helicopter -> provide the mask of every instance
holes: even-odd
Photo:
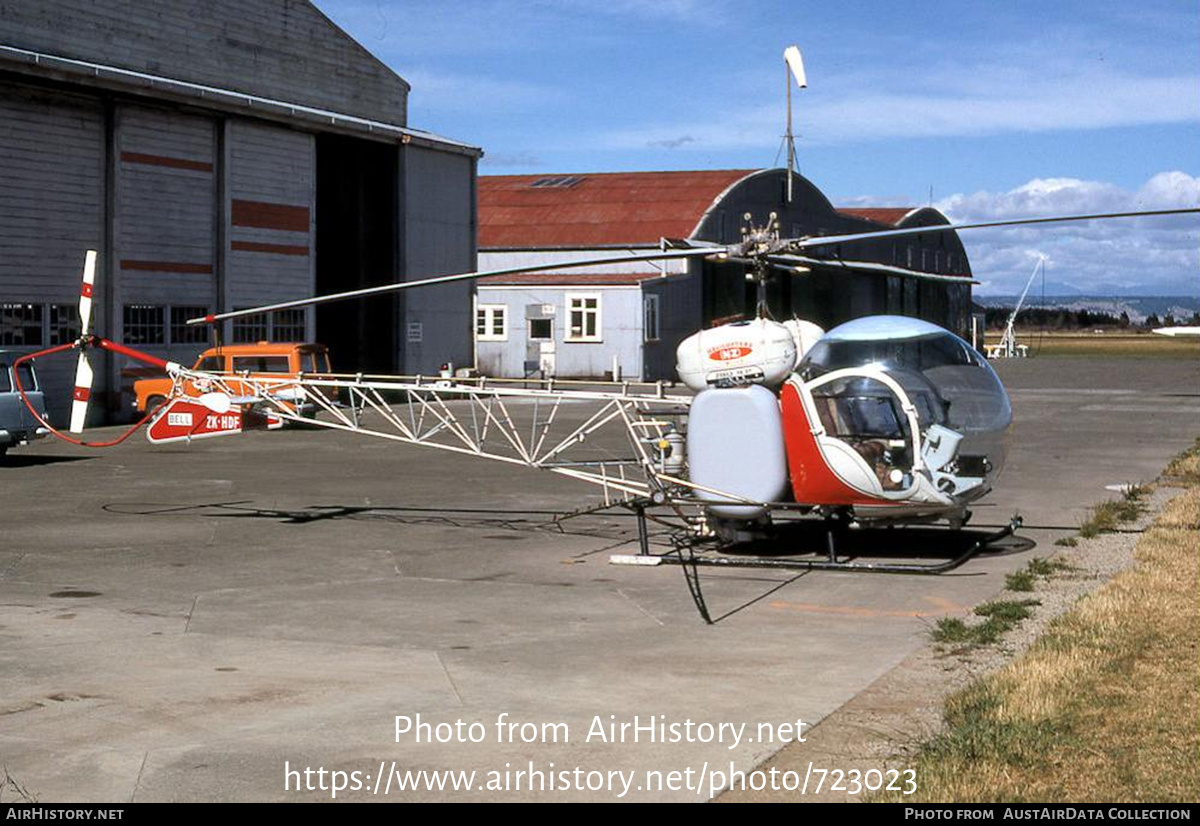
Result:
[[[773,215],[759,227],[748,216],[741,243],[725,245],[701,241],[665,242],[661,251],[440,276],[225,312],[188,320],[189,325],[214,325],[236,317],[495,275],[639,261],[701,258],[744,265],[758,292],[756,317],[695,332],[677,346],[677,371],[687,393],[665,383],[595,382],[320,373],[271,376],[206,372],[163,360],[90,333],[96,252],[86,255],[80,298],[81,335],[76,341],[24,356],[19,361],[79,350],[69,434],[60,432],[29,408],[53,435],[82,446],[105,447],[121,443],[142,426],[155,445],[229,435],[296,422],[543,470],[600,487],[603,502],[576,513],[622,506],[637,513],[639,554],[612,556],[616,563],[709,565],[851,570],[893,573],[941,573],[959,566],[988,544],[1017,530],[1019,517],[951,559],[936,563],[870,563],[839,559],[835,540],[847,527],[943,523],[960,530],[971,517],[970,506],[991,491],[1002,469],[1013,406],[996,372],[972,346],[948,330],[909,316],[868,316],[825,330],[806,320],[773,320],[766,305],[767,285],[778,271],[802,272],[813,248],[927,232],[927,227],[783,239]],[[82,441],[93,376],[86,354],[97,347],[164,370],[174,381],[169,398],[122,434],[105,442]],[[820,521],[827,529],[827,558],[805,559],[696,555],[693,548],[709,541],[723,547],[771,535],[777,524],[794,518]],[[938,226],[939,231],[1198,213],[1192,208],[1018,219]],[[647,521],[669,526],[677,554],[651,554]]]

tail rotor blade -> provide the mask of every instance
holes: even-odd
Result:
[[[86,336],[90,333],[92,316],[93,292],[97,254],[96,250],[90,250],[86,252],[79,306],[81,329],[81,335]]]
[[[93,380],[93,371],[87,360],[86,352],[80,351],[77,367],[69,431],[79,435],[84,429]]]

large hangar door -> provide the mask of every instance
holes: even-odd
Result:
[[[79,282],[85,249],[104,250],[105,178],[105,120],[100,102],[0,83],[0,293],[0,349],[29,352],[72,340],[77,334]],[[37,365],[52,423],[63,424],[69,412],[75,360],[59,356]],[[104,305],[111,286],[111,275],[103,270],[97,285],[96,332],[112,335]],[[92,393],[97,396],[109,389],[101,357],[92,356],[98,379]],[[116,400],[106,395],[105,401],[112,406]],[[101,405],[92,405],[96,416]]]
[[[340,136],[320,136],[317,141],[317,183],[316,282],[318,294],[340,292],[400,281],[398,269],[398,155],[396,146]],[[363,299],[319,305],[316,314],[317,338],[330,347],[334,369],[341,372],[398,373],[398,299],[394,293]]]
[[[229,237],[225,308],[238,309],[286,301],[312,295],[314,286],[311,231],[314,178],[313,137],[305,133],[233,118],[228,133],[228,159]],[[251,316],[233,320],[231,330],[233,342],[251,342],[259,340],[293,341],[311,338],[311,316],[306,311],[286,310],[263,316]]]
[[[190,366],[211,341],[207,327],[187,327],[182,320],[213,312],[217,306],[215,205],[216,200],[214,123],[213,119],[146,107],[118,105],[115,116],[116,160],[113,175],[115,188],[114,251],[117,273],[112,282],[115,327],[121,341],[166,359]],[[133,384],[140,377],[162,373],[137,363],[118,358],[118,374],[125,415],[132,415]]]

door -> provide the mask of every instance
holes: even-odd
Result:
[[[537,371],[543,376],[550,377],[556,375],[556,343],[554,335],[554,323],[555,307],[551,304],[532,304],[526,306],[526,375]]]

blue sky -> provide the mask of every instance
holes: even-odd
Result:
[[[779,164],[784,117],[782,49],[795,42],[804,54],[810,87],[794,93],[800,169],[838,204],[918,205],[932,201],[955,220],[1072,211],[1196,205],[1200,198],[1200,4],[1188,0],[1149,2],[988,0],[817,3],[716,0],[609,0],[598,2],[316,0],[323,11],[413,85],[408,123],[484,147],[481,174],[766,167]],[[1088,292],[1200,294],[1199,220],[1175,218],[1064,230],[980,231],[964,237],[981,292],[1017,292],[1039,253],[1050,257],[1048,279]]]

